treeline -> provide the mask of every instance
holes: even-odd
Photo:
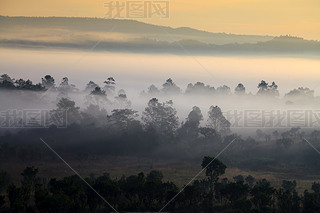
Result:
[[[253,169],[260,166],[253,163],[265,158],[260,165],[266,163],[266,165],[275,164],[278,159],[292,159],[292,155],[297,154],[290,162],[301,166],[303,161],[306,168],[320,168],[320,164],[311,158],[313,151],[303,138],[307,138],[315,147],[319,147],[320,132],[316,130],[303,129],[296,127],[281,131],[275,128],[272,132],[265,130],[257,130],[255,135],[245,138],[231,132],[231,123],[227,120],[219,106],[210,106],[207,113],[206,125],[200,123],[205,119],[202,112],[198,106],[193,106],[186,119],[180,122],[175,108],[172,101],[161,102],[156,98],[150,98],[141,114],[130,108],[130,102],[123,91],[117,96],[113,102],[107,99],[106,92],[92,83],[89,84],[94,88],[86,97],[89,107],[82,109],[63,92],[58,97],[56,108],[49,112],[50,116],[46,117],[46,126],[41,121],[41,115],[37,114],[27,120],[15,116],[15,122],[3,129],[0,138],[0,152],[4,158],[14,156],[23,160],[30,159],[42,159],[41,147],[39,143],[39,136],[50,141],[57,150],[68,153],[75,153],[83,158],[93,155],[105,155],[109,154],[122,155],[135,155],[168,156],[191,158],[201,156],[223,149],[227,143],[237,137],[237,141],[230,150],[236,160],[232,163],[248,166]],[[51,77],[44,77],[46,87],[56,90]],[[114,90],[115,82],[113,78],[109,78],[106,82],[109,92]],[[117,107],[110,112],[106,111],[103,106],[111,104]],[[32,121],[32,127],[23,124]],[[69,85],[68,80],[64,79],[64,85]],[[272,92],[277,88],[272,83]],[[10,115],[14,113],[9,111],[8,115],[10,121]],[[264,141],[267,146],[261,146]],[[2,120],[1,124],[7,122]]]
[[[256,180],[252,175],[245,177],[238,175],[231,180],[227,178],[219,178],[225,173],[226,165],[217,159],[208,156],[203,158],[201,166],[205,170],[206,178],[193,181],[190,185],[185,186],[180,194],[176,196],[181,189],[173,182],[163,181],[163,175],[161,171],[153,170],[147,174],[141,173],[127,177],[123,176],[119,179],[112,179],[108,173],[98,177],[93,174],[83,180],[76,175],[65,177],[61,179],[52,178],[48,181],[38,176],[38,169],[28,166],[21,174],[22,178],[20,186],[12,183],[9,176],[5,171],[0,171],[0,211],[5,212],[77,212],[115,212],[141,212],[152,211],[179,212],[211,212],[254,213],[314,213],[320,211],[320,182],[313,182],[311,191],[305,190],[303,194],[299,195],[296,190],[296,181],[283,180],[280,188],[274,188],[267,179]],[[114,209],[103,201],[96,192],[100,194]],[[95,192],[87,185],[85,181],[97,191]]]
[[[115,109],[109,114],[104,110],[93,104],[82,112],[75,102],[65,98],[61,98],[56,106],[50,113],[55,120],[60,119],[67,124],[66,128],[61,128],[53,123],[46,128],[41,128],[41,122],[34,128],[7,128],[1,130],[6,130],[0,138],[0,158],[4,161],[14,158],[26,161],[54,159],[53,155],[43,152],[43,145],[38,138],[41,137],[45,140],[59,153],[67,154],[75,159],[84,160],[99,156],[109,155],[136,156],[143,156],[155,158],[185,159],[192,160],[197,159],[201,156],[219,152],[235,139],[234,143],[226,150],[222,159],[230,165],[239,167],[248,168],[252,170],[282,168],[285,164],[289,168],[316,173],[320,167],[317,154],[310,146],[308,142],[312,143],[314,147],[319,148],[320,130],[304,130],[300,128],[293,128],[281,131],[275,130],[271,133],[267,131],[257,130],[256,136],[246,137],[232,133],[229,122],[224,116],[219,106],[211,106],[208,111],[207,125],[201,125],[204,116],[198,106],[194,106],[184,121],[180,123],[177,116],[177,112],[170,101],[162,103],[156,98],[150,99],[140,119],[137,112],[131,109]],[[67,111],[67,117],[61,117],[61,112]],[[33,120],[33,126],[37,120]]]
[[[105,80],[103,87],[92,81],[89,81],[84,90],[82,91],[77,88],[74,84],[69,83],[68,77],[63,78],[58,86],[56,86],[56,81],[50,74],[41,79],[41,83],[33,84],[32,81],[20,79],[16,80],[6,74],[0,75],[0,89],[12,89],[38,91],[54,91],[64,93],[85,93],[87,94],[105,96],[107,100],[109,98],[113,98],[114,94],[118,98],[122,98],[127,95],[124,90],[120,89],[116,95],[116,82],[114,78],[110,77]],[[146,91],[142,91],[140,95],[144,96],[155,97],[163,95],[177,95],[181,94],[190,95],[217,95],[228,96],[232,95],[241,96],[246,96],[250,97],[254,96],[251,92],[248,93],[245,86],[241,83],[236,86],[233,92],[229,86],[225,85],[215,88],[214,86],[206,85],[201,82],[196,82],[195,84],[189,83],[184,91],[178,86],[174,82],[170,77],[162,86],[162,88],[158,88],[152,84]],[[314,99],[314,91],[308,88],[300,87],[289,91],[284,97],[288,102],[289,104],[298,100],[310,100]],[[271,97],[279,97],[279,93],[278,86],[275,82],[269,83],[263,80],[257,84],[258,91],[255,96]]]

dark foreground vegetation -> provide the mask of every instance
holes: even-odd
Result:
[[[141,173],[118,179],[113,179],[106,173],[98,177],[93,174],[83,180],[76,175],[65,177],[61,179],[52,178],[48,180],[38,176],[38,169],[28,166],[21,174],[21,183],[18,185],[10,183],[10,176],[4,171],[0,171],[0,211],[5,212],[101,212],[112,212],[116,210],[120,212],[147,212],[151,211],[158,212],[159,210],[167,212],[225,212],[248,213],[252,212],[307,213],[320,212],[320,182],[313,182],[311,191],[305,190],[302,196],[297,194],[296,187],[296,181],[289,181],[283,180],[281,188],[273,188],[267,179],[257,180],[250,175],[246,177],[239,175],[230,180],[226,178],[218,178],[225,173],[226,165],[219,160],[211,157],[204,157],[201,165],[207,177],[201,180],[199,179],[184,187],[182,192],[175,197],[180,190],[173,182],[164,182],[162,172],[154,170],[147,174]],[[107,200],[114,209],[109,206],[97,193]],[[88,186],[86,182],[96,190],[96,192]]]

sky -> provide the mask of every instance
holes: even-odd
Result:
[[[212,32],[220,32],[240,34],[269,35],[273,36],[286,35],[292,35],[314,40],[320,40],[320,0],[195,0],[160,0],[169,3],[169,17],[163,17],[155,13],[151,17],[135,19],[140,21],[160,25],[175,27],[189,27]],[[56,16],[79,17],[105,17],[109,8],[104,5],[111,1],[105,0],[7,0],[0,0],[0,15],[11,16]],[[119,3],[127,5],[133,1],[126,1],[120,0]],[[141,0],[138,4],[151,2],[147,0]],[[166,4],[162,4],[162,8]],[[113,1],[114,4],[118,1]]]

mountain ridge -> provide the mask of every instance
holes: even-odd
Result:
[[[107,19],[99,18],[77,17],[36,17],[14,16],[0,16],[0,26],[5,24],[26,25],[33,25],[33,27],[44,27],[43,24],[47,26],[49,23],[52,26],[56,26],[77,30],[88,30],[104,32],[113,27],[116,26],[113,32],[130,33],[138,34],[142,32],[146,34],[153,34],[164,35],[168,34],[173,35],[196,36],[209,39],[208,37],[220,39],[223,37],[230,40],[230,42],[221,42],[224,43],[232,43],[232,39],[241,41],[241,39],[250,43],[250,38],[253,42],[270,40],[275,36],[254,35],[250,35],[236,34],[220,32],[212,32],[201,30],[196,29],[189,27],[179,27],[175,28],[168,26],[156,25],[135,20],[127,19]],[[220,44],[216,42],[208,42],[218,44]],[[201,40],[205,42],[207,40]]]

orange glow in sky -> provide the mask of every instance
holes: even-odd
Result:
[[[243,34],[271,35],[275,36],[288,34],[302,37],[309,39],[320,40],[320,0],[314,0],[229,0],[225,1],[219,0],[170,0],[170,18],[162,18],[156,17],[137,20],[149,23],[175,27],[180,27],[184,26],[214,32],[221,32]],[[106,12],[104,5],[109,0],[27,0],[0,0],[0,15],[17,16],[57,16],[90,17],[103,17]]]

